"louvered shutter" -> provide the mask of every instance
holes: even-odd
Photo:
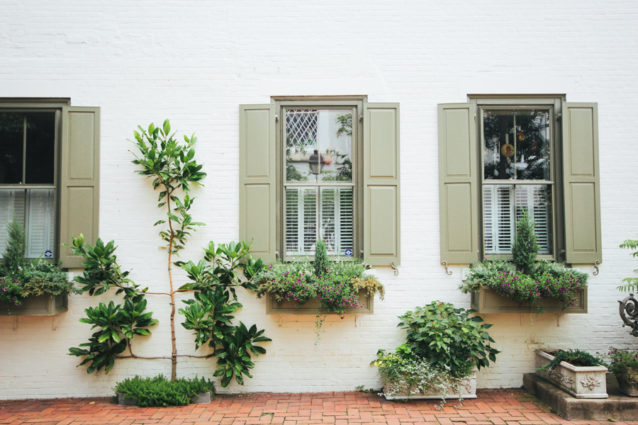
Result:
[[[400,264],[400,204],[399,181],[399,105],[394,103],[367,103],[364,108],[364,145],[363,149],[364,157],[364,181],[363,194],[364,216],[364,260],[372,265],[385,266],[396,265]]]
[[[276,205],[277,192],[275,183],[276,177],[276,158],[275,125],[274,114],[269,104],[262,105],[240,105],[240,147],[240,221],[239,225],[240,239],[251,243],[251,253],[266,262],[273,262],[276,258],[276,222],[277,218]]]
[[[592,264],[602,261],[599,179],[597,104],[593,103],[567,103],[563,104],[562,124],[563,136],[563,174],[565,229],[566,262],[573,264]]]
[[[72,237],[83,234],[87,242],[94,243],[98,236],[99,208],[99,137],[100,131],[99,108],[93,107],[64,107],[62,117],[61,170],[60,205],[60,260],[64,268],[77,268],[82,267],[82,258],[72,254],[69,247],[72,243]]]
[[[440,242],[441,262],[449,264],[469,264],[479,260],[479,211],[480,205],[478,199],[479,173],[477,157],[475,110],[471,104],[440,104],[438,108],[439,156]]]

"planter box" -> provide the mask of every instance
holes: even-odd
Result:
[[[477,386],[476,379],[476,371],[473,374],[463,379],[460,388],[460,394],[452,392],[444,395],[433,390],[423,390],[410,392],[408,388],[396,388],[396,385],[389,383],[384,383],[383,394],[386,399],[391,400],[402,400],[437,399],[471,399],[476,398],[476,390]],[[392,395],[387,394],[392,393]]]
[[[555,356],[541,350],[536,350],[536,374],[569,393],[576,398],[583,398],[600,399],[608,397],[606,386],[606,378],[607,368],[603,366],[575,366],[569,363],[563,361],[554,370],[537,370],[551,362]]]
[[[41,316],[50,316],[59,314],[68,311],[68,294],[55,296],[51,295],[43,295],[26,298],[20,305],[16,306],[12,304],[4,303],[0,302],[0,315]]]
[[[267,314],[337,314],[337,313],[326,311],[321,308],[319,298],[312,299],[303,304],[299,304],[292,301],[277,303],[269,294],[266,301],[267,309]],[[366,291],[359,291],[359,300],[363,307],[364,308],[349,308],[345,310],[345,314],[369,314],[373,313],[373,302],[374,296],[368,295]]]
[[[616,373],[615,375],[618,382],[619,387],[620,391],[629,396],[634,397],[638,397],[638,369],[626,369],[624,374]]]
[[[587,288],[584,288],[578,295],[577,301],[573,306],[563,309],[559,301],[552,299],[544,299],[534,306],[527,304],[521,304],[517,301],[500,295],[490,288],[481,288],[480,291],[472,292],[471,297],[471,308],[481,313],[587,313]]]
[[[209,390],[208,392],[204,392],[192,397],[191,404],[207,404],[211,402],[211,393]],[[123,393],[117,393],[117,402],[119,405],[132,406],[136,406],[137,404],[135,399],[130,397],[125,396]]]

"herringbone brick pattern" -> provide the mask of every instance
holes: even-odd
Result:
[[[227,396],[219,396],[209,404],[167,408],[143,408],[118,406],[105,399],[69,399],[12,401],[0,402],[0,425],[133,425],[137,424],[200,425],[214,424],[229,425],[269,424],[298,425],[312,424],[355,425],[488,425],[603,424],[598,422],[568,422],[550,413],[519,390],[480,390],[477,400],[466,400],[461,405],[456,401],[451,401],[441,410],[437,402],[426,401],[398,402],[387,401],[374,394],[350,392],[342,393],[280,394],[269,393]],[[638,425],[638,421],[624,424]]]

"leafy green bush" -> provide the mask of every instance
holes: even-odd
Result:
[[[184,379],[184,378],[171,381],[160,375],[158,376],[150,378],[144,378],[137,376],[118,382],[115,388],[116,394],[120,393],[126,397],[134,400],[138,406],[145,407],[159,407],[188,405],[194,397],[204,392],[210,391],[214,396],[214,386],[212,382],[202,378]]]
[[[576,366],[605,366],[604,360],[598,356],[594,356],[582,350],[561,350],[553,354],[555,358],[546,365],[539,369],[544,370],[553,370],[563,361]]]
[[[25,249],[25,235],[23,226],[15,221],[8,224],[9,238],[6,250],[3,254],[4,262],[0,268],[0,301],[18,306],[28,297],[43,295],[61,295],[73,292],[73,284],[67,278],[67,274],[56,263],[43,259],[26,259],[24,255]]]
[[[447,369],[451,376],[459,378],[469,375],[475,367],[479,368],[488,366],[490,362],[494,362],[498,351],[491,345],[494,341],[487,331],[492,325],[483,323],[483,319],[479,316],[470,316],[473,311],[455,307],[451,304],[438,301],[434,301],[429,304],[407,312],[400,317],[399,327],[406,329],[406,345],[409,349],[413,356],[429,361],[433,366],[443,370]]]
[[[624,285],[619,286],[618,289],[622,291],[638,291],[638,277],[628,277],[623,279]],[[631,240],[627,239],[619,247],[634,250],[631,254],[634,258],[638,257],[638,240]]]

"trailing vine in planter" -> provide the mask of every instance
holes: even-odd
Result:
[[[112,241],[105,244],[99,238],[95,246],[86,245],[82,236],[73,239],[73,253],[84,257],[84,273],[75,279],[81,286],[81,291],[94,295],[105,294],[112,286],[117,288],[116,294],[124,294],[124,305],[117,305],[112,302],[86,309],[87,317],[81,320],[98,328],[88,343],[70,349],[70,354],[85,358],[80,365],[89,364],[87,372],[99,371],[103,367],[108,373],[117,358],[160,359],[171,359],[171,381],[177,380],[177,357],[217,358],[217,368],[213,375],[220,377],[222,386],[227,386],[233,378],[242,385],[244,376],[251,377],[249,370],[254,367],[253,356],[265,353],[265,349],[257,344],[271,340],[254,325],[248,327],[243,323],[233,324],[234,314],[242,306],[237,300],[236,288],[254,289],[253,277],[264,268],[262,262],[251,258],[249,246],[243,242],[215,245],[212,241],[204,251],[204,258],[199,263],[175,261],[195,227],[204,224],[193,221],[189,212],[194,200],[190,195],[190,186],[200,182],[205,175],[200,164],[195,161],[194,136],[184,138],[184,143],[178,142],[170,128],[170,124],[167,119],[160,128],[152,124],[134,133],[139,155],[133,162],[142,168],[137,172],[151,178],[154,190],[159,190],[158,207],[165,210],[166,218],[156,222],[154,226],[164,225],[159,233],[167,252],[167,267],[169,290],[165,292],[149,292],[147,288],[142,289],[128,278],[128,272],[122,272],[114,256],[115,246]],[[170,302],[171,355],[147,357],[135,355],[130,345],[134,335],[150,335],[149,327],[158,322],[146,311],[145,295],[169,296]],[[182,301],[187,306],[178,311],[186,317],[182,326],[194,332],[196,349],[205,344],[211,348],[210,354],[194,355],[178,355],[175,326],[176,293],[193,292],[195,298]],[[173,276],[173,265],[186,270],[190,282],[177,288]],[[127,347],[130,354],[123,354]]]
[[[537,305],[542,299],[554,299],[559,301],[564,309],[573,305],[577,299],[579,294],[587,285],[587,274],[571,269],[566,268],[561,264],[549,261],[536,261],[538,247],[534,233],[534,224],[530,219],[526,210],[522,216],[517,222],[517,234],[512,251],[513,255],[513,262],[497,260],[492,261],[488,260],[472,265],[468,276],[460,287],[463,292],[469,292],[478,291],[482,287],[490,288],[500,295],[517,301],[523,304]]]

